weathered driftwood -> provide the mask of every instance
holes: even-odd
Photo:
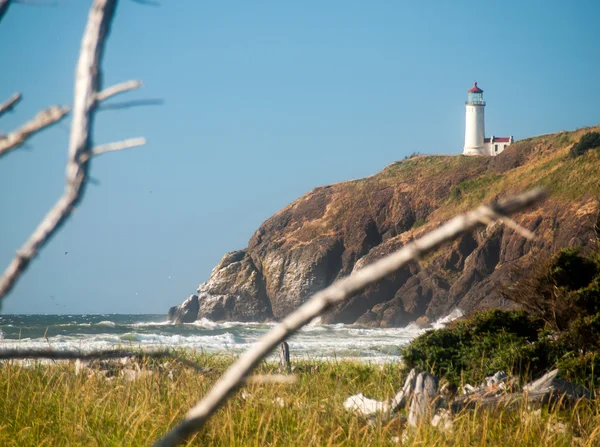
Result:
[[[1,21],[7,10],[10,5],[11,0],[0,0],[0,21]]]
[[[279,373],[288,373],[291,371],[291,367],[289,347],[288,343],[284,340],[280,345],[279,369]]]
[[[361,393],[351,396],[344,401],[344,407],[346,410],[355,412],[367,417],[374,416],[377,412],[388,413],[390,407],[389,403],[368,398]]]
[[[489,396],[490,393],[479,392],[459,397],[451,403],[451,410],[455,413],[467,409],[480,408],[513,407],[522,403],[541,405],[559,402],[566,404],[572,404],[583,398],[590,398],[591,394],[589,390],[579,385],[557,378],[558,371],[560,370],[556,369],[547,373],[539,379],[528,384],[523,387],[522,392],[515,392]]]
[[[344,403],[344,408],[370,418],[379,412],[387,419],[398,416],[397,412],[409,405],[408,426],[414,428],[427,421],[440,430],[447,431],[452,429],[453,415],[462,411],[477,408],[491,409],[500,408],[514,408],[524,403],[540,405],[559,402],[572,405],[580,399],[592,397],[590,391],[583,387],[557,378],[558,370],[551,371],[540,378],[524,386],[521,392],[507,392],[512,379],[501,371],[487,378],[483,384],[477,388],[470,386],[471,391],[448,402],[448,396],[445,396],[436,376],[423,372],[417,373],[413,368],[407,377],[403,387],[390,403],[379,401],[365,397],[362,393],[349,397]]]
[[[140,360],[147,359],[157,359],[168,358],[177,361],[202,373],[207,373],[211,371],[211,368],[205,368],[197,363],[179,356],[168,350],[154,351],[134,351],[118,349],[99,351],[84,352],[68,351],[58,351],[47,349],[11,349],[7,350],[0,350],[0,361],[13,360],[39,360],[43,359],[58,360],[77,360],[81,362],[103,361],[113,359],[123,359],[123,358]]]
[[[14,107],[22,98],[22,94],[18,92],[13,94],[10,98],[0,105],[0,117],[4,114],[11,111]]]
[[[438,389],[438,385],[439,381],[435,375],[429,373],[421,372],[416,377],[415,385],[410,404],[410,408],[408,418],[408,422],[409,426],[416,427],[424,420],[430,420],[436,409],[439,402]]]
[[[410,401],[415,385],[417,374],[416,370],[412,369],[409,373],[402,388],[396,395],[392,401],[391,406],[392,411],[395,412],[407,406]]]
[[[179,445],[185,442],[204,425],[210,417],[243,382],[245,377],[279,344],[309,322],[329,309],[356,295],[367,287],[380,281],[413,260],[418,259],[443,243],[486,223],[491,219],[497,219],[502,216],[514,213],[532,205],[545,197],[545,193],[538,189],[508,200],[481,207],[473,211],[456,217],[438,228],[411,242],[399,250],[369,265],[338,281],[314,295],[261,338],[258,342],[243,354],[238,359],[215,384],[211,390],[186,414],[183,420],[154,445],[163,447]]]

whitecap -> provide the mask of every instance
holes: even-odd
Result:
[[[431,325],[435,329],[439,329],[443,328],[449,323],[463,316],[464,314],[462,310],[458,308],[453,309],[448,315],[439,319]]]

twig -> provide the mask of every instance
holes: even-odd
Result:
[[[270,384],[274,383],[283,384],[291,384],[297,382],[297,376],[291,375],[274,374],[272,375],[258,375],[250,376],[244,379],[244,384]]]
[[[97,111],[117,110],[121,110],[130,108],[134,107],[163,105],[165,100],[158,98],[151,98],[147,99],[142,99],[126,101],[105,104],[105,103],[100,104]]]
[[[7,11],[10,4],[11,0],[0,0],[0,22]]]
[[[166,350],[160,351],[150,351],[140,352],[115,349],[117,350],[95,351],[84,353],[69,351],[61,351],[45,350],[27,349],[25,350],[15,349],[9,350],[0,350],[0,360],[31,359],[71,360],[80,360],[85,361],[110,359],[130,357],[140,360],[146,358],[170,358],[179,362],[200,372],[205,373],[212,371],[210,368],[206,368],[193,361],[178,356],[171,352]]]
[[[40,249],[63,224],[84,195],[89,165],[89,153],[91,149],[91,132],[97,101],[98,87],[100,83],[100,64],[106,39],[115,10],[117,0],[94,0],[83,37],[76,74],[72,123],[66,172],[66,185],[64,193],[25,243],[18,251],[15,257],[0,279],[0,299],[5,297]]]
[[[63,107],[55,105],[37,114],[33,119],[26,123],[20,128],[10,133],[0,140],[0,157],[19,147],[30,137],[34,134],[61,120],[69,111],[69,107]]]
[[[109,98],[124,92],[127,92],[131,90],[136,89],[142,86],[142,82],[138,80],[132,80],[109,87],[96,94],[96,101],[99,102],[103,101]]]
[[[22,99],[22,94],[18,92],[12,95],[7,101],[2,104],[0,104],[0,117],[5,113],[11,111],[18,102]]]
[[[469,213],[457,216],[445,224],[408,244],[401,249],[361,269],[317,293],[273,328],[248,350],[232,365],[198,404],[188,411],[183,422],[174,428],[154,445],[162,447],[179,445],[200,429],[208,419],[233,391],[243,383],[244,379],[276,346],[298,330],[304,325],[333,306],[346,300],[401,268],[405,264],[463,233],[482,225],[481,216],[489,216],[489,211],[502,215],[512,214],[542,199],[546,195],[540,190],[534,190],[503,202],[481,207]]]
[[[17,130],[0,139],[0,157],[21,146],[34,134],[60,121],[69,111],[70,107],[53,106],[41,112],[32,120],[27,123]],[[141,81],[133,80],[109,87],[103,90],[95,96],[97,102],[103,101],[116,95],[122,93],[138,88],[142,85]],[[16,93],[6,102],[0,106],[0,116],[11,109],[21,98],[21,93]],[[115,104],[112,108],[120,108],[119,104]]]
[[[132,0],[133,2],[138,3],[143,5],[152,6],[160,6],[160,4],[158,1],[148,0]]]
[[[140,146],[146,144],[146,139],[142,137],[138,137],[117,142],[110,143],[94,147],[90,152],[90,156],[95,156],[99,155],[103,153],[121,150]]]

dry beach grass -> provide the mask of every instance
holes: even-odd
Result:
[[[600,407],[596,401],[581,402],[572,409],[528,410],[525,405],[514,411],[465,411],[456,418],[452,431],[444,432],[425,424],[409,434],[401,419],[369,421],[344,409],[343,403],[348,396],[358,393],[381,400],[391,399],[403,383],[400,363],[368,364],[350,361],[313,362],[308,361],[295,362],[297,379],[295,384],[249,385],[236,392],[187,445],[248,446],[332,446],[399,445],[405,436],[407,445],[455,446],[537,446],[600,445]],[[134,380],[124,374],[108,379],[99,375],[77,374],[73,363],[42,364],[26,367],[13,363],[4,363],[0,369],[0,446],[45,445],[128,446],[149,445],[182,418],[189,407],[206,393],[234,359],[230,356],[199,354],[191,356],[196,362],[213,369],[205,374],[171,363],[172,375],[158,365],[163,361],[149,361],[141,366],[145,373]],[[263,362],[256,373],[272,373],[277,366]]]

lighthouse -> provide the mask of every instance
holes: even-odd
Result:
[[[513,143],[513,137],[497,137],[493,136],[489,138],[485,138],[485,125],[484,112],[486,103],[483,99],[483,91],[475,82],[472,88],[468,90],[468,96],[465,105],[466,110],[465,133],[464,155],[479,155],[494,156],[499,154],[509,145]]]

